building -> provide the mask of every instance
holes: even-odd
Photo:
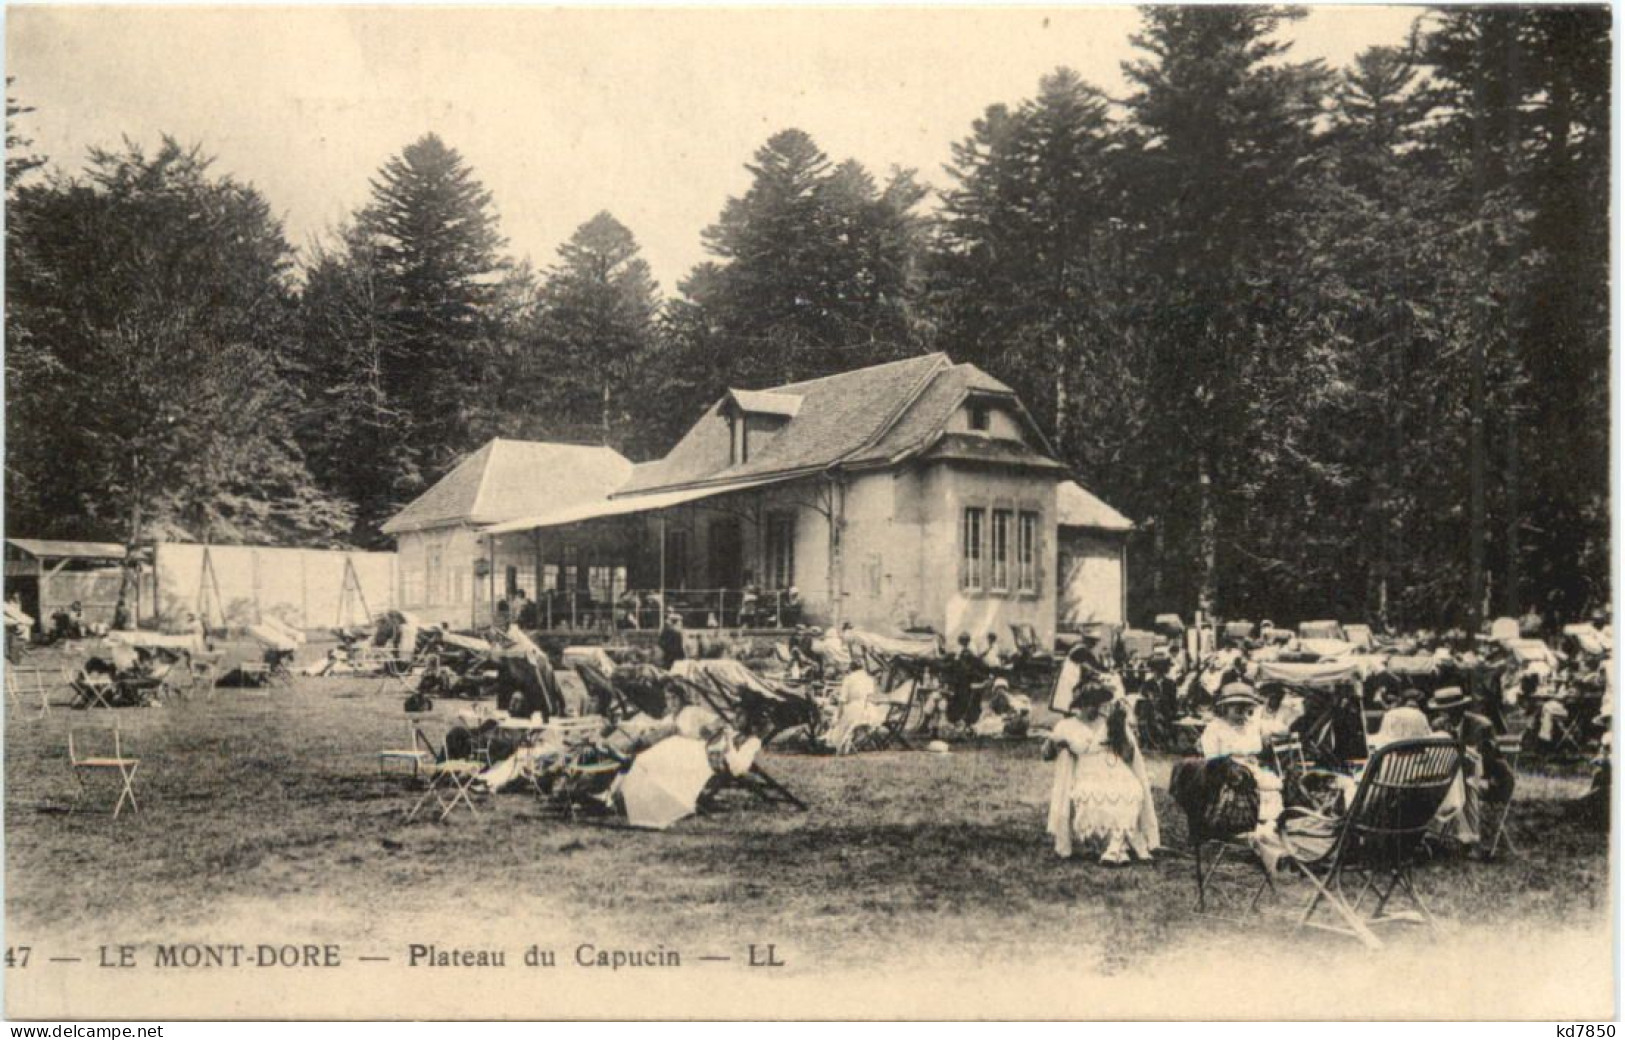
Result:
[[[5,544],[5,593],[19,597],[23,611],[33,617],[37,625],[49,629],[54,614],[80,602],[86,624],[110,625],[126,578],[124,567],[127,555],[125,546],[115,543],[51,540],[27,538],[7,538]]]
[[[974,366],[932,354],[764,390],[729,390],[661,460],[632,467],[616,489],[589,497],[584,476],[575,468],[547,476],[545,484],[501,498],[505,512],[521,497],[538,504],[528,513],[488,522],[472,486],[501,497],[502,474],[461,467],[384,528],[400,537],[404,604],[435,603],[483,621],[508,591],[521,588],[540,601],[544,627],[658,623],[660,604],[681,611],[689,625],[851,621],[859,627],[1007,633],[1010,623],[1030,622],[1046,640],[1056,629],[1059,539],[1057,487],[1067,474],[1013,390]],[[483,602],[447,604],[444,589],[409,586],[415,572],[432,585],[428,548],[438,538],[441,576],[460,566],[486,574]],[[1122,553],[1117,546],[1117,573],[1098,576],[1121,603]],[[793,587],[801,610],[778,610]],[[759,589],[757,612],[747,610],[745,589]],[[515,469],[515,479],[537,479]]]
[[[535,555],[510,538],[503,559],[492,562],[480,532],[488,526],[543,511],[602,501],[629,477],[633,464],[608,447],[529,442],[497,438],[482,446],[384,525],[383,531],[397,538],[395,603],[426,621],[463,627],[484,622],[496,597],[509,597],[521,588],[533,596],[540,584]]]
[[[1133,530],[1133,523],[1074,481],[1063,481],[1057,488],[1058,599],[1057,626],[1063,630],[1080,630],[1085,626],[1101,623],[1120,625],[1127,621],[1126,552],[1128,536]]]

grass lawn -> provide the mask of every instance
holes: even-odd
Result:
[[[81,712],[6,706],[6,942],[30,944],[44,956],[98,957],[101,944],[133,944],[149,968],[155,943],[342,943],[343,971],[216,975],[170,970],[155,989],[150,970],[113,982],[86,967],[40,966],[6,973],[12,1015],[192,1010],[199,1015],[527,1016],[699,1014],[940,1015],[1604,1017],[1612,1010],[1608,839],[1563,821],[1562,803],[1585,789],[1581,775],[1525,778],[1511,824],[1523,855],[1502,863],[1434,863],[1420,878],[1445,934],[1405,931],[1375,954],[1331,934],[1295,934],[1275,918],[1236,924],[1195,916],[1189,860],[1121,870],[1054,858],[1042,829],[1051,773],[1034,742],[956,746],[949,756],[903,751],[834,758],[770,752],[762,762],[813,807],[797,814],[730,793],[721,811],[655,834],[559,819],[526,794],[485,798],[480,815],[402,822],[416,792],[377,773],[376,750],[400,745],[405,725],[399,688],[361,679],[301,679],[292,690],[228,691],[160,708]],[[116,723],[141,764],[139,815],[114,821],[90,805],[71,812],[77,788],[67,768],[67,730],[96,741]],[[532,943],[555,952],[560,965],[541,986],[481,975],[489,1000],[468,1002],[469,974],[406,967],[410,944],[505,951],[511,967]],[[572,966],[581,945],[679,952],[685,970],[599,973]],[[1165,846],[1183,847],[1184,821],[1165,794],[1166,760],[1153,773]],[[744,969],[749,943],[773,943],[783,969]],[[444,701],[428,727],[438,737],[459,705]],[[1283,901],[1306,899],[1303,883],[1283,887]]]

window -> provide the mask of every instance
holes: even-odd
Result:
[[[560,567],[556,564],[543,564],[543,589],[551,591],[559,589]]]
[[[689,532],[685,530],[668,530],[666,535],[665,576],[665,585],[669,588],[683,589],[687,587],[689,571]]]
[[[992,518],[990,553],[990,588],[995,591],[1009,591],[1009,540],[1012,515],[1010,510],[993,510]]]
[[[985,520],[985,510],[981,508],[966,508],[963,515],[961,586],[964,590],[979,591],[983,588],[982,562],[983,558],[983,531]]]
[[[446,602],[442,547],[438,545],[430,545],[426,552],[426,604],[441,604]]]
[[[1017,538],[1017,574],[1018,588],[1021,592],[1037,594],[1038,590],[1038,578],[1037,567],[1038,549],[1037,545],[1039,513],[1024,511],[1020,514]]]
[[[627,585],[625,566],[593,565],[588,570],[589,591],[595,602],[608,602],[625,592]]]
[[[988,431],[990,424],[989,407],[984,404],[974,403],[969,406],[969,425],[971,430],[978,431]]]
[[[794,513],[771,513],[767,519],[767,559],[766,563],[767,587],[775,589],[785,589],[795,584],[795,550],[796,518]]]
[[[401,594],[403,604],[408,607],[417,607],[423,605],[423,579],[422,572],[415,568],[409,567],[401,567]]]
[[[505,579],[504,588],[506,597],[511,598],[519,588],[519,572],[516,566],[510,565],[505,568]]]

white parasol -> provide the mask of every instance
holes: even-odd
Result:
[[[666,829],[677,821],[694,813],[699,795],[714,775],[704,741],[673,735],[638,755],[619,789],[631,826],[655,829]]]

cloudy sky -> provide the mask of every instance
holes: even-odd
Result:
[[[636,232],[665,292],[704,256],[699,233],[749,181],[743,164],[773,131],[794,126],[807,130],[833,159],[856,158],[881,175],[893,166],[916,167],[928,182],[942,187],[949,150],[988,104],[1031,96],[1041,75],[1064,63],[1115,97],[1127,92],[1119,63],[1136,55],[1128,40],[1139,20],[1133,8],[834,8],[701,10],[604,8],[567,10],[464,8],[139,8],[12,6],[6,12],[6,67],[16,98],[36,109],[20,127],[57,166],[77,167],[90,145],[116,145],[123,135],[147,144],[167,132],[218,157],[217,168],[259,186],[283,219],[291,241],[306,247],[366,200],[369,175],[405,144],[431,129],[460,150],[492,193],[511,252],[545,267],[574,227],[606,208]],[[1289,30],[1296,56],[1344,66],[1366,45],[1401,43],[1418,7],[1320,7]]]

